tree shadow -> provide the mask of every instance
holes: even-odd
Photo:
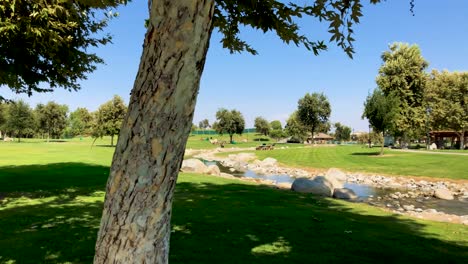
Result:
[[[351,153],[351,155],[356,156],[379,156],[380,154],[380,152],[378,151],[376,152],[357,152]]]
[[[110,148],[116,148],[116,145],[104,144],[101,144],[97,145],[93,145],[93,147],[97,147]]]
[[[397,263],[468,263],[468,246],[466,242],[447,241],[423,223],[382,213],[377,209],[373,212],[338,201],[317,198],[311,195],[278,190],[263,186],[243,184],[214,177],[199,175],[181,175],[177,184],[173,208],[170,259],[172,263],[331,263],[345,260],[351,263],[373,263],[382,261]],[[10,194],[21,193],[34,197],[32,202],[22,204],[0,201],[0,263],[91,263],[94,255],[94,247],[102,211],[105,186],[109,167],[77,163],[62,163],[58,164],[0,167],[0,192],[9,200],[16,200]],[[467,227],[442,224],[435,224],[453,237],[452,232],[468,233]],[[35,196],[36,192],[46,196]]]
[[[104,190],[109,173],[109,167],[105,166],[82,163],[50,163],[52,164],[40,165],[4,166],[0,167],[0,192],[2,196],[15,197],[23,196],[34,197],[54,196],[64,194],[84,195],[91,194],[98,190]]]
[[[217,185],[219,184],[181,182],[177,184],[172,222],[173,229],[170,256],[171,263],[334,263],[344,261],[351,263],[419,263],[423,262],[434,263],[468,263],[468,243],[444,241],[438,234],[429,231],[424,223],[392,215],[388,216],[377,210],[377,214],[371,214],[365,210],[359,211],[344,203],[328,199],[316,198],[310,195],[272,189],[267,187],[239,184]],[[458,226],[454,225],[445,232],[457,231]],[[467,227],[459,226],[463,233],[468,234]],[[443,230],[447,224],[435,223]]]

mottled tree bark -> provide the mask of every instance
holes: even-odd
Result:
[[[199,84],[211,35],[214,0],[154,0],[150,6],[150,24],[146,33],[142,57],[130,100],[129,108],[118,139],[107,186],[103,215],[96,245],[96,252],[94,263],[168,263],[171,209],[174,189],[184,152],[187,139],[190,132]]]

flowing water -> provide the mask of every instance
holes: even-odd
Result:
[[[460,215],[468,215],[468,199],[460,200],[443,200],[435,198],[404,198],[394,199],[388,198],[388,194],[397,192],[404,193],[406,190],[386,188],[376,188],[372,186],[362,184],[350,183],[345,183],[344,187],[353,190],[358,197],[357,202],[367,202],[378,206],[387,207],[394,207],[395,203],[399,203],[401,206],[406,205],[414,205],[415,208],[428,209],[432,209],[449,214]],[[211,161],[201,160],[207,165],[217,165],[222,173],[227,173],[239,178],[243,177],[275,181],[277,183],[293,183],[295,179],[294,177],[284,174],[274,175],[264,175],[258,174],[251,170],[239,171],[231,171],[229,167],[224,166],[220,163],[216,161]],[[376,198],[381,197],[381,200]]]

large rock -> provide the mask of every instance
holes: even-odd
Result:
[[[310,193],[318,195],[323,196],[331,197],[333,193],[333,188],[334,190],[332,183],[322,176],[318,176],[313,179],[313,180],[305,178],[299,178],[295,180],[294,181],[291,187],[291,190],[298,192],[305,193]]]
[[[454,197],[451,191],[447,189],[443,188],[439,188],[435,190],[434,195],[437,198],[447,200],[453,200],[454,198]]]
[[[197,159],[188,159],[183,161],[181,169],[184,172],[203,173],[205,173],[208,168],[207,167],[203,162]]]
[[[430,150],[437,150],[437,145],[434,143],[432,143],[429,147]]]
[[[209,165],[206,170],[205,173],[211,175],[219,176],[221,172],[220,171],[219,167],[216,165]]]
[[[261,163],[263,167],[276,167],[277,165],[277,160],[273,158],[267,157],[269,158],[265,158],[262,162],[263,163]]]
[[[339,199],[356,199],[357,197],[353,190],[346,188],[336,188],[333,193],[333,197]]]
[[[232,167],[236,170],[239,171],[245,171],[247,169],[248,165],[248,163],[243,161],[236,161],[233,165]]]
[[[347,178],[346,174],[342,171],[336,168],[330,168],[327,172],[325,176],[327,177],[331,177],[336,179],[341,182],[346,182]]]

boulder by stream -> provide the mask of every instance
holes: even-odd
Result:
[[[303,178],[299,178],[295,180],[294,181],[291,187],[291,190],[298,192],[305,193],[310,193],[322,196],[331,197],[333,193],[334,187],[333,189],[333,184],[326,178],[322,176],[318,176],[313,179]]]

